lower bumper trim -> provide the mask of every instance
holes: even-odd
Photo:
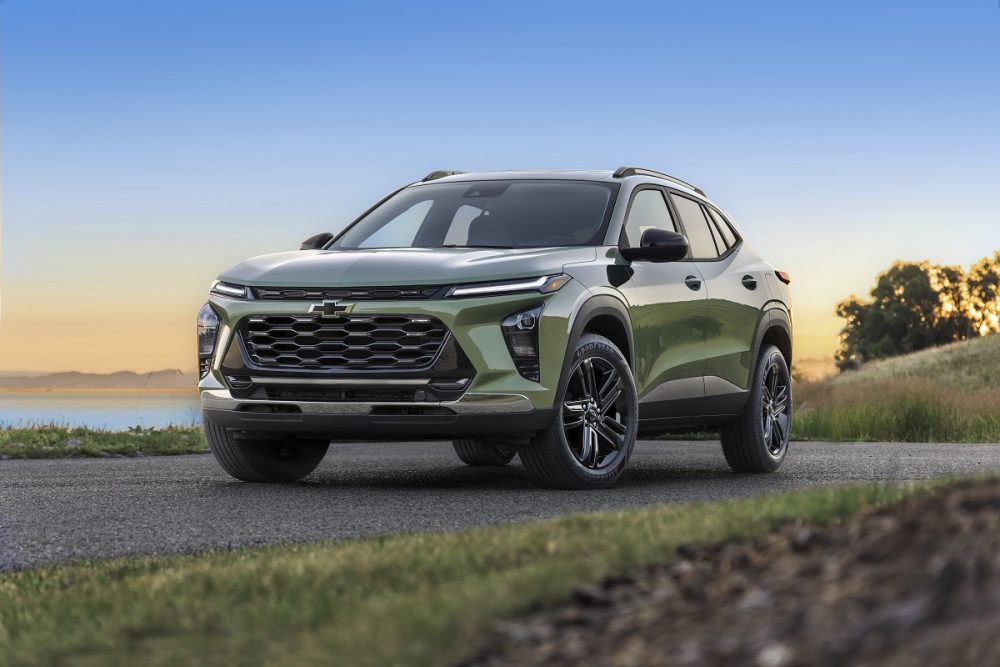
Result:
[[[253,432],[278,432],[323,435],[336,439],[365,440],[410,439],[448,439],[457,437],[514,436],[530,436],[548,428],[552,418],[552,409],[537,410],[526,396],[515,394],[466,394],[459,400],[448,402],[401,403],[303,402],[255,400],[234,398],[227,390],[203,390],[201,397],[202,409],[205,418],[224,428]]]

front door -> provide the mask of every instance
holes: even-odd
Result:
[[[639,399],[639,415],[641,419],[653,419],[695,416],[699,414],[705,393],[704,379],[707,309],[706,290],[702,276],[696,264],[687,262],[656,263],[637,261],[631,264],[631,277],[618,287],[628,303],[633,328],[635,349],[634,372]],[[638,189],[633,193],[623,231],[622,246],[638,246],[643,232],[650,227],[679,232],[668,207],[663,190],[655,186]]]
[[[670,197],[685,229],[691,250],[691,265],[697,266],[705,281],[708,309],[705,376],[706,396],[704,415],[722,415],[737,412],[743,405],[756,359],[752,358],[755,338],[769,295],[765,280],[764,266],[751,252],[745,252],[732,228],[718,212],[702,203],[673,192]]]

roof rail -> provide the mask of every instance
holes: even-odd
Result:
[[[430,173],[419,182],[426,182],[439,179],[444,177],[462,174],[465,172],[457,171],[442,170],[438,170]]]
[[[687,182],[673,176],[657,171],[639,167],[621,166],[613,174],[613,178],[623,178],[628,176],[643,175],[656,177],[668,180],[679,184],[689,188],[701,195],[707,197],[704,191],[697,187]]]

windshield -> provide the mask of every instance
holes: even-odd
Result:
[[[392,196],[345,231],[331,247],[341,249],[432,247],[488,247],[517,248],[602,245],[618,184],[586,181],[530,180],[497,180],[432,184],[409,187]]]

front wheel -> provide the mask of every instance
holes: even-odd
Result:
[[[748,400],[737,420],[722,429],[721,436],[723,451],[727,462],[734,471],[751,473],[772,472],[780,467],[788,449],[792,411],[792,390],[789,370],[783,355],[776,346],[768,346],[761,353],[755,370]]]
[[[516,454],[516,446],[473,439],[458,439],[453,441],[453,447],[457,455],[462,462],[471,466],[506,466]]]
[[[222,468],[234,478],[249,482],[294,482],[308,475],[319,465],[326,453],[330,443],[329,439],[298,438],[290,435],[278,434],[272,437],[238,438],[231,432],[215,424],[205,417],[203,421],[204,429],[211,452]]]
[[[519,457],[529,472],[544,485],[556,488],[579,489],[597,489],[612,486],[623,472],[634,448],[638,427],[638,400],[631,371],[622,353],[606,338],[591,334],[583,335],[574,352],[566,384],[555,406],[553,423],[547,430],[518,448]]]

